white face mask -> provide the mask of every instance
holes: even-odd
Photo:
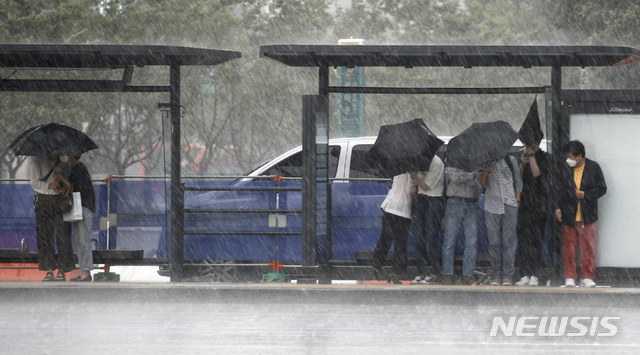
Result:
[[[65,163],[68,162],[68,156],[60,156],[60,158],[59,158],[61,162]]]
[[[568,158],[567,157],[566,163],[569,167],[573,167],[572,168],[576,166],[577,162],[578,161]]]

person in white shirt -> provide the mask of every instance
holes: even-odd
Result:
[[[392,244],[394,244],[394,255],[391,272],[388,278],[388,282],[401,283],[397,275],[406,270],[407,258],[407,238],[411,224],[412,213],[413,197],[417,189],[415,182],[409,173],[405,173],[394,177],[391,188],[380,207],[383,211],[381,235],[374,252],[373,268],[374,276],[378,279],[382,279],[382,266]]]
[[[417,275],[411,284],[425,284],[437,282],[438,278],[441,274],[442,256],[442,241],[440,237],[441,223],[444,216],[444,212],[445,200],[443,192],[444,188],[444,163],[437,155],[432,159],[428,172],[410,173],[418,187],[418,197],[413,222],[415,226],[415,247]],[[427,249],[428,242],[431,268],[430,275],[426,271]]]
[[[60,186],[59,182],[54,178],[55,172],[68,177],[70,170],[69,164],[58,161],[58,157],[43,158],[39,157],[33,157],[32,162],[30,179],[31,185],[35,192],[34,197],[34,209],[36,217],[36,232],[38,253],[39,269],[48,272],[42,281],[66,281],[65,273],[75,269],[71,238],[71,224],[63,221],[62,216],[63,212],[58,209],[58,202],[61,194],[57,190]],[[58,273],[55,278],[52,272],[58,268]],[[56,245],[59,253],[56,259]],[[54,228],[56,233],[54,239]]]

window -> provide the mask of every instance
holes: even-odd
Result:
[[[261,174],[268,176],[276,174],[285,177],[302,177],[303,173],[302,158],[302,152],[298,152],[283,160],[268,169]],[[329,175],[331,178],[335,177],[339,160],[341,150],[341,146],[329,146]]]
[[[367,152],[371,149],[372,145],[370,144],[366,145],[362,144],[360,145],[356,145],[352,148],[349,178],[381,178],[380,169],[379,165],[374,162],[369,161],[364,158]]]

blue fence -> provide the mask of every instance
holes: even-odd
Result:
[[[145,258],[166,258],[164,181],[130,181],[117,179],[111,181],[109,192],[106,184],[94,184],[98,209],[93,221],[93,234],[99,249],[107,249],[107,237],[109,249],[126,249],[143,250]],[[279,260],[287,262],[300,262],[302,249],[301,235],[235,235],[239,232],[258,232],[275,231],[269,224],[269,213],[185,213],[185,232],[212,231],[233,231],[234,235],[185,234],[185,260],[234,260],[255,261],[274,260],[277,239]],[[358,251],[373,251],[380,235],[382,211],[378,208],[389,190],[389,183],[333,183],[332,188],[332,260],[354,260]],[[36,252],[35,217],[33,209],[33,191],[29,184],[0,184],[0,248],[19,248],[21,239],[28,238],[30,252]],[[302,210],[301,191],[280,191],[279,204],[276,208],[276,193],[272,191],[244,191],[185,191],[185,209],[267,209]],[[267,181],[192,181],[184,185],[218,187],[240,186],[248,188],[275,187],[277,182]],[[286,213],[286,227],[277,230],[286,232],[301,233],[302,221],[300,213]],[[487,251],[488,241],[483,217],[481,219],[478,246],[479,253]],[[106,231],[104,222],[107,216],[107,197],[108,193],[110,197],[109,213],[117,215],[117,223]],[[456,255],[462,255],[465,237],[461,231],[456,248]],[[301,182],[286,181],[279,183],[281,187],[301,187]],[[410,232],[408,250],[410,255],[414,254],[414,235]]]

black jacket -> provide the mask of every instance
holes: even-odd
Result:
[[[562,225],[575,226],[575,218],[577,211],[578,202],[580,202],[584,226],[598,220],[598,199],[606,194],[607,188],[603,174],[599,164],[586,158],[585,165],[582,177],[580,190],[584,192],[584,199],[579,201],[575,194],[576,185],[574,181],[574,170],[563,163],[560,171],[560,175],[555,187],[554,210],[560,209],[562,214]]]
[[[85,166],[82,162],[78,162],[71,170],[71,173],[68,180],[73,186],[74,192],[80,192],[81,196],[82,206],[88,209],[94,213],[96,212],[95,205],[95,195],[92,183],[90,174]]]

